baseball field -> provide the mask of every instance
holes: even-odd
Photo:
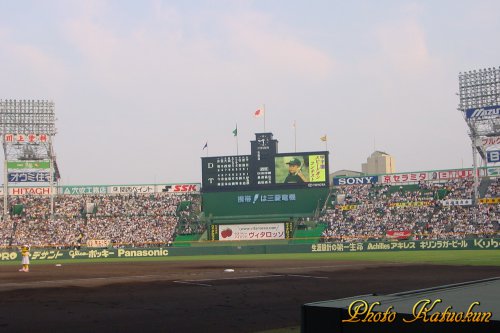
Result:
[[[20,263],[4,262],[0,263],[0,332],[250,332],[300,332],[300,306],[305,303],[373,293],[383,294],[500,276],[500,252],[496,250],[454,251],[434,251],[355,253],[325,253],[262,255],[231,255],[137,259],[91,260],[63,260],[32,264],[29,273],[19,272]]]

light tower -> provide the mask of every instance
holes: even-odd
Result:
[[[54,211],[54,185],[59,177],[59,172],[57,166],[52,144],[56,132],[55,123],[54,102],[46,100],[9,100],[0,100],[0,124],[1,140],[4,153],[4,216],[8,216],[8,205],[9,183],[17,183],[21,186],[44,183],[50,186],[51,215]]]
[[[462,112],[469,129],[469,135],[471,139],[473,158],[474,190],[474,203],[477,204],[478,194],[478,187],[477,154],[479,154],[484,164],[500,162],[500,158],[492,161],[489,157],[489,151],[500,143],[500,67],[498,68],[488,68],[459,73],[459,98],[460,98],[458,110]],[[497,150],[492,150],[496,152],[495,156],[500,156]],[[486,144],[489,142],[493,144]]]

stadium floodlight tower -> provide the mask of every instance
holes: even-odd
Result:
[[[459,73],[459,98],[460,98],[458,110],[462,112],[469,129],[469,135],[471,139],[473,158],[474,192],[474,203],[477,204],[479,195],[478,194],[479,181],[478,177],[477,154],[481,156],[484,165],[500,162],[500,150],[490,150],[493,149],[499,149],[500,143],[500,67],[498,68],[488,68]]]
[[[58,171],[52,144],[56,132],[55,123],[54,102],[46,100],[9,100],[0,100],[0,124],[1,138],[4,154],[4,217],[8,217],[8,206],[9,182],[20,182],[24,185],[49,183],[50,189],[50,210],[52,215],[54,211],[54,183],[59,177]],[[9,163],[12,163],[15,172],[9,173]],[[17,179],[12,180],[11,176]]]

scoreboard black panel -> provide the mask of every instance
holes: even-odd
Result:
[[[313,187],[329,187],[328,166],[328,151],[282,154],[278,154],[278,141],[273,138],[273,133],[256,133],[256,140],[251,141],[251,155],[208,157],[202,157],[202,192],[209,192],[243,190],[298,188]]]
[[[240,156],[208,157],[202,159],[202,173],[203,175],[202,186],[207,189],[234,188],[249,186],[251,184],[250,179],[250,163],[251,155],[242,155]]]

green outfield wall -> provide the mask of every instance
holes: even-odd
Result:
[[[327,198],[328,192],[328,188],[324,188],[314,189],[308,188],[306,189],[289,189],[250,191],[221,192],[205,193],[202,194],[203,210],[206,217],[252,215],[275,215],[280,214],[284,215],[307,214],[312,215],[318,207],[321,208]]]
[[[101,260],[108,258],[121,258],[125,259],[136,258],[155,258],[179,256],[225,255],[238,254],[275,254],[298,253],[326,253],[379,252],[383,251],[390,252],[408,251],[447,250],[500,250],[500,238],[486,238],[482,239],[444,240],[400,241],[360,242],[334,243],[303,244],[261,245],[186,247],[135,248],[81,249],[64,250],[52,249],[31,249],[31,261],[54,261],[66,259],[91,259]],[[0,262],[21,261],[21,255],[19,251],[12,249],[0,249]]]

